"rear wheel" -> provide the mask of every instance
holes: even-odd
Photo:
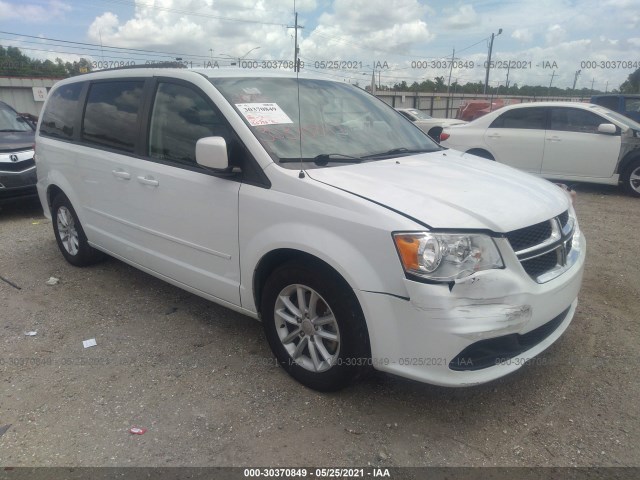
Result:
[[[622,177],[623,187],[624,191],[630,195],[640,197],[640,159],[637,159],[630,164],[625,171]]]
[[[104,258],[104,254],[90,246],[76,213],[67,197],[62,194],[58,194],[54,199],[52,203],[52,220],[55,237],[60,250],[67,261],[75,266],[87,266],[96,263]]]
[[[316,263],[289,262],[277,268],[267,280],[261,300],[262,319],[267,339],[280,365],[293,377],[306,386],[319,391],[334,391],[346,386],[367,369],[370,358],[368,337],[364,316],[353,292],[343,280],[324,266]]]

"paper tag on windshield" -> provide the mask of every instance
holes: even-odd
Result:
[[[283,124],[291,124],[293,122],[281,108],[275,103],[244,103],[240,104],[236,104],[236,106],[250,124],[252,126]]]

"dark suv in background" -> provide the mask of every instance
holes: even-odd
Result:
[[[37,179],[34,158],[34,141],[35,129],[33,123],[4,102],[0,102],[0,204],[8,201],[37,195],[36,186]]]
[[[592,96],[590,102],[604,107],[619,113],[640,123],[640,94],[607,94],[605,95],[598,95]]]

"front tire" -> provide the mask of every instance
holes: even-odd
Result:
[[[343,279],[323,265],[316,263],[289,262],[279,267],[269,276],[264,289],[261,304],[262,319],[267,339],[280,365],[294,378],[309,388],[320,391],[334,391],[345,387],[366,371],[370,362],[369,341],[364,316],[353,291]]]
[[[62,194],[58,194],[54,199],[52,203],[52,220],[55,237],[59,248],[66,260],[71,264],[78,267],[87,266],[99,262],[104,258],[104,254],[90,246],[76,213],[67,197]]]
[[[633,196],[640,197],[640,158],[630,163],[626,169],[622,177],[623,187],[624,191],[628,194]]]

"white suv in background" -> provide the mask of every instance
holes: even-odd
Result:
[[[438,385],[463,386],[487,382],[512,372],[560,338],[574,316],[583,273],[585,246],[568,194],[551,183],[493,162],[470,162],[437,145],[387,105],[355,86],[306,76],[160,69],[122,69],[79,76],[59,82],[49,94],[37,131],[36,150],[39,195],[64,258],[74,265],[86,266],[108,254],[197,295],[263,321],[268,342],[283,368],[306,386],[320,390],[340,389],[370,367]]]

